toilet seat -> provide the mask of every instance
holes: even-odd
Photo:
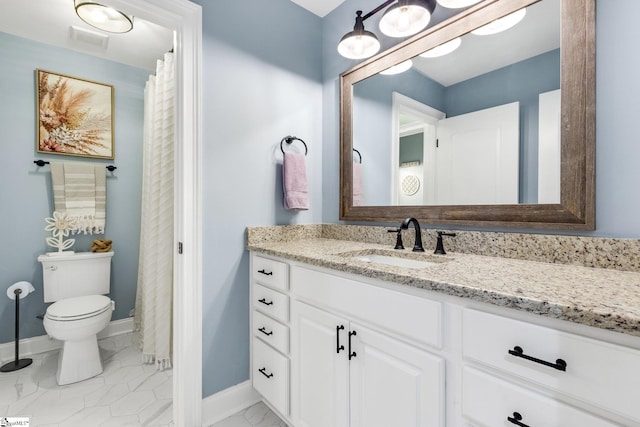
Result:
[[[48,307],[45,315],[49,320],[58,321],[74,321],[94,317],[112,309],[112,303],[110,299],[103,295],[91,295],[87,296],[69,298],[58,301]]]

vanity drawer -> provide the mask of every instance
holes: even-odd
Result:
[[[254,255],[252,267],[253,280],[264,285],[285,291],[289,289],[288,282],[288,265],[285,263],[269,259]]]
[[[253,386],[268,402],[284,415],[289,416],[289,363],[288,359],[258,339],[253,339]]]
[[[612,427],[616,425],[590,414],[527,389],[499,379],[480,371],[468,367],[463,369],[463,397],[462,401],[463,415],[467,418],[485,427],[505,426],[509,425],[577,427]],[[507,418],[518,420],[521,424],[517,424]],[[521,415],[520,421],[514,413]]]
[[[287,323],[289,319],[289,297],[286,295],[260,285],[254,284],[253,289],[253,304],[256,309],[280,321]]]
[[[391,335],[404,337],[417,344],[424,344],[437,348],[442,348],[442,304],[439,302],[329,274],[295,266],[291,270],[291,284],[292,294],[299,298],[347,315],[352,319],[362,320],[377,326]]]
[[[286,326],[254,310],[253,315],[253,334],[269,344],[284,354],[289,354],[289,328]]]
[[[524,322],[465,308],[463,315],[463,355],[468,360],[474,360],[588,403],[640,422],[640,409],[638,405],[638,391],[640,387],[640,351],[587,338]],[[556,364],[559,358],[566,363],[566,370],[559,370],[544,363]],[[514,351],[516,346],[523,351]]]

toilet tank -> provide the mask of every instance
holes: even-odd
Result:
[[[96,253],[90,252],[80,252],[75,253],[56,255],[42,255],[37,258],[42,263],[43,273],[44,302],[54,302],[66,298],[91,295],[106,294],[110,292],[110,269],[113,252]]]

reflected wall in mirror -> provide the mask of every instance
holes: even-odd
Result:
[[[341,220],[397,221],[405,216],[419,216],[424,222],[547,228],[593,229],[594,135],[594,33],[595,7],[593,1],[555,0],[501,2],[488,0],[341,74]],[[473,30],[519,10],[527,10],[516,25],[498,34],[476,35]],[[381,72],[410,59],[412,67],[400,74],[386,75]],[[352,173],[352,148],[358,149],[366,160]],[[457,46],[453,52],[440,56],[428,55],[446,44]],[[356,204],[352,197],[352,180],[358,181]]]

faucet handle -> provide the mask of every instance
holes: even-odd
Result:
[[[441,231],[437,231],[438,237],[445,236],[455,237],[456,235],[456,233],[449,233]]]
[[[403,245],[402,239],[401,228],[397,228],[395,229],[390,229],[386,230],[390,233],[394,233],[393,232],[397,233],[396,242],[394,249],[398,249],[403,250],[405,249]]]
[[[442,255],[446,254],[443,244],[443,236],[455,237],[457,233],[448,233],[441,231],[437,231],[437,240],[436,249],[434,250],[434,254],[442,254]]]

